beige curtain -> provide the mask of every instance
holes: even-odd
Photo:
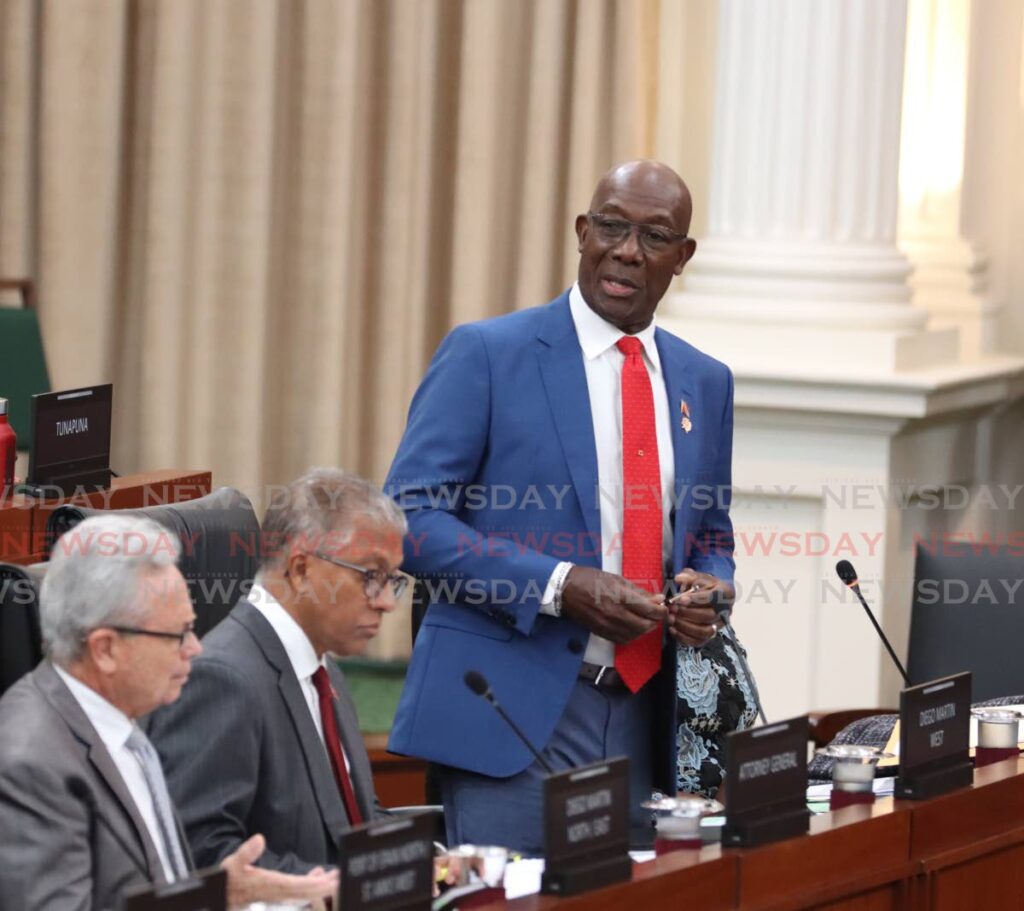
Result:
[[[653,151],[660,0],[0,0],[0,275],[29,275],[38,281],[41,318],[53,381],[59,388],[113,380],[116,406],[114,467],[121,472],[172,466],[212,468],[216,483],[242,487],[259,505],[265,485],[283,482],[313,464],[340,465],[382,481],[404,425],[407,404],[437,343],[454,324],[544,302],[568,285],[575,269],[572,217],[586,207],[595,179],[613,162]],[[400,637],[382,640],[379,653],[402,651]]]

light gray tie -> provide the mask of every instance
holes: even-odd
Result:
[[[125,744],[138,760],[151,796],[158,826],[164,844],[165,852],[171,866],[175,880],[188,876],[188,870],[174,821],[174,816],[164,775],[155,749],[140,728],[133,726],[133,730]]]

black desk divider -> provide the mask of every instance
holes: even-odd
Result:
[[[121,911],[227,911],[227,873],[219,867],[198,872],[188,879],[169,884],[156,885],[127,890],[120,905]]]
[[[350,911],[428,911],[431,905],[433,880],[433,834],[435,819],[434,813],[424,812],[401,817],[390,817],[351,829],[340,837],[338,842],[340,880],[339,895],[334,907]]]
[[[894,791],[896,798],[925,799],[969,785],[973,782],[973,768],[969,755],[970,706],[971,700],[971,673],[966,672],[902,690],[900,698],[900,745],[899,772]]]
[[[808,832],[810,815],[806,805],[808,720],[805,716],[729,735],[727,741],[725,820],[721,841],[723,846],[755,846],[799,835]]]
[[[541,886],[542,893],[564,896],[577,894],[631,879],[632,863],[628,853],[629,837],[629,794],[628,759],[619,757],[548,776],[544,785],[545,828],[546,838],[545,868]]]

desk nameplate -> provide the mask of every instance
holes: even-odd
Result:
[[[727,740],[725,823],[722,833],[722,846],[749,846],[766,843],[806,833],[809,825],[809,813],[806,804],[808,717],[803,716],[767,726],[730,734]]]
[[[902,690],[900,698],[900,771],[894,793],[897,798],[922,799],[970,785],[973,777],[973,768],[969,757],[971,673],[966,672]]]
[[[541,889],[543,893],[566,896],[631,879],[632,863],[628,853],[629,811],[628,759],[619,757],[548,776],[544,783],[545,841],[545,867]]]

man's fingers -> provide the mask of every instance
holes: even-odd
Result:
[[[266,900],[286,900],[311,899],[330,896],[336,892],[338,881],[338,871],[311,873],[301,876],[269,871],[260,870],[259,893]]]
[[[701,578],[708,579],[714,578],[692,569],[686,568],[679,573],[674,577],[674,581],[681,590],[685,591],[693,587],[695,583],[699,583]]]
[[[225,863],[231,862],[240,866],[246,866],[255,862],[263,854],[265,847],[265,838],[260,834],[256,834],[251,837],[240,845],[235,851],[225,859]]]
[[[668,617],[668,609],[664,603],[656,603],[646,599],[632,599],[625,602],[620,606],[629,614],[640,617],[655,623],[663,622]]]
[[[679,605],[674,607],[672,613],[673,619],[677,619],[700,625],[707,626],[716,622],[718,618],[717,612],[712,607],[696,606],[685,606]]]
[[[673,616],[670,622],[669,629],[674,638],[687,645],[698,647],[705,645],[717,634],[720,623],[715,612],[708,608],[687,608],[678,610]]]
[[[658,627],[659,622],[640,617],[625,614],[609,618],[604,627],[598,634],[618,644],[625,644],[634,640]]]
[[[680,603],[692,605],[705,605],[718,602],[721,596],[717,589],[704,589],[702,590],[692,590],[680,596]]]

